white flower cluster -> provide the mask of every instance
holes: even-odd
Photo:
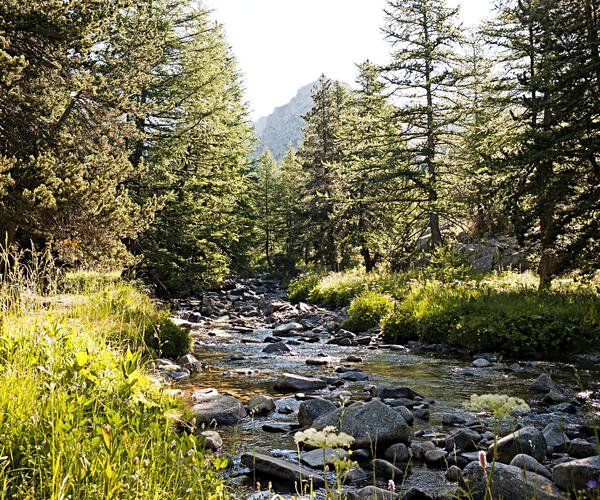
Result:
[[[303,442],[309,445],[322,448],[330,448],[347,447],[351,445],[355,438],[342,432],[338,433],[336,428],[332,426],[328,426],[321,431],[311,428],[304,431],[297,432],[294,437],[297,444]]]

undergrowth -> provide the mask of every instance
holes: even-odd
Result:
[[[231,497],[219,473],[227,464],[226,458],[204,453],[203,438],[193,434],[181,402],[172,399],[144,367],[152,351],[146,349],[147,332],[153,330],[159,337],[168,333],[179,339],[188,337],[168,321],[166,313],[158,310],[152,301],[133,286],[119,283],[109,278],[96,280],[92,283],[80,281],[76,288],[82,293],[56,294],[59,289],[74,291],[73,284],[52,282],[50,273],[39,267],[29,254],[25,265],[17,258],[5,255],[3,280],[0,287],[0,491],[0,498],[47,499],[184,498],[215,499]]]

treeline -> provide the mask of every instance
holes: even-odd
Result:
[[[268,152],[259,161],[261,211],[266,258],[292,263],[302,260],[323,264],[334,270],[362,263],[369,270],[383,264],[392,269],[404,268],[414,258],[423,241],[439,246],[447,235],[466,230],[475,236],[492,233],[514,234],[537,251],[541,286],[548,286],[554,276],[573,268],[597,269],[600,251],[600,8],[596,0],[506,0],[500,3],[495,19],[468,33],[458,24],[458,10],[446,6],[443,0],[387,0],[385,34],[391,48],[391,63],[380,68],[368,62],[361,64],[356,92],[323,77],[313,91],[314,107],[306,116],[305,138],[297,154],[290,150],[278,171]]]
[[[189,0],[1,0],[0,5],[0,228],[3,244],[50,249],[64,265],[90,267],[129,265],[166,292],[219,281],[229,270],[243,268],[253,242],[254,211],[252,204],[249,154],[253,148],[253,133],[247,122],[240,77],[220,26],[195,1]]]

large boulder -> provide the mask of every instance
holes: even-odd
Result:
[[[279,377],[275,383],[275,389],[281,392],[300,392],[311,391],[326,388],[327,384],[324,380],[316,378],[300,376],[288,373],[285,373]]]
[[[410,400],[414,400],[415,398],[424,399],[420,395],[413,390],[408,387],[397,387],[377,386],[371,391],[372,397],[378,397],[382,399],[400,399],[402,398]]]
[[[459,451],[465,451],[467,452],[476,450],[478,442],[481,440],[482,436],[477,432],[469,428],[465,428],[454,432],[451,436],[446,439],[446,451],[453,452],[455,448]]]
[[[483,500],[490,497],[485,493],[489,489],[492,499],[499,499],[512,500],[534,498],[538,500],[563,500],[567,498],[546,478],[531,472],[527,472],[518,467],[500,463],[488,464],[485,471],[478,462],[471,462],[465,467],[460,481],[463,488],[470,493],[469,498],[473,500]]]
[[[560,425],[556,423],[549,423],[543,430],[543,434],[546,441],[548,454],[551,454],[555,452],[563,452],[567,450],[567,446],[570,440],[564,433]]]
[[[298,413],[298,420],[301,425],[309,426],[319,417],[335,410],[336,406],[331,402],[321,398],[311,399],[300,403]]]
[[[263,395],[258,395],[253,397],[249,400],[247,404],[247,408],[249,413],[255,415],[265,415],[269,413],[274,410],[276,406],[273,398],[269,396]]]
[[[600,476],[600,456],[596,456],[572,461],[562,463],[556,466],[553,471],[553,480],[559,487],[566,490],[574,487],[578,489],[585,488],[589,481],[597,481]]]
[[[543,433],[539,430],[532,426],[527,426],[502,438],[496,443],[492,444],[488,449],[488,454],[491,458],[503,463],[508,464],[517,455],[523,453],[531,456],[540,462],[546,457],[547,447]]]
[[[542,373],[535,381],[531,383],[529,387],[529,391],[533,393],[537,393],[546,394],[553,390],[561,390],[559,386],[551,380],[550,376],[546,373]]]
[[[262,350],[263,353],[287,353],[291,352],[291,350],[285,343],[279,342],[273,342],[275,343],[270,343],[265,347]]]
[[[242,418],[246,416],[246,410],[240,401],[235,397],[227,395],[217,395],[206,399],[193,405],[191,410],[196,419],[199,424],[209,424],[214,421],[220,425],[233,425],[239,422]]]
[[[329,426],[333,426],[350,435],[354,438],[353,447],[358,448],[369,448],[373,446],[381,447],[383,445],[399,442],[410,444],[410,428],[400,414],[378,400],[374,400],[368,403],[335,410],[320,417],[313,422],[313,426],[317,431]]]
[[[332,465],[349,457],[349,453],[345,450],[341,449],[335,449],[327,448],[324,450],[319,448],[301,454],[300,457],[301,462],[313,468],[322,468],[326,465]]]
[[[280,479],[292,485],[296,482],[312,483],[315,488],[324,486],[324,479],[313,470],[300,466],[296,463],[288,462],[263,453],[256,452],[254,453],[243,453],[241,456],[241,463],[252,469],[258,474]]]
[[[521,468],[521,469],[535,473],[545,477],[548,479],[552,479],[550,471],[536,460],[528,455],[524,454],[520,454],[511,459],[510,465]]]

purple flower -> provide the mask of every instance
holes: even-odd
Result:
[[[395,491],[395,484],[393,480],[391,478],[388,482],[388,488],[393,494]]]
[[[590,488],[597,488],[598,486],[598,482],[593,480],[591,480],[587,482],[587,487]]]

